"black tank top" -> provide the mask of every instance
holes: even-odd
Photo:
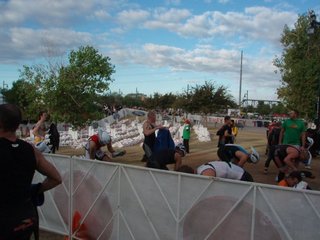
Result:
[[[0,188],[2,193],[0,199],[0,212],[5,212],[10,211],[10,208],[14,208],[23,205],[30,200],[30,187],[34,174],[36,167],[36,160],[33,147],[28,143],[24,141],[17,139],[14,143],[4,138],[0,138],[0,161],[1,165],[0,170]]]
[[[150,148],[152,152],[154,147],[156,137],[155,132],[153,133],[148,136],[144,135],[145,136],[144,140],[144,144],[148,145]],[[154,127],[151,123],[150,125],[153,130],[154,128]]]

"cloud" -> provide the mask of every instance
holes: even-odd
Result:
[[[140,23],[147,19],[149,16],[150,15],[148,11],[147,11],[139,9],[135,10],[126,10],[122,11],[117,14],[117,20],[120,25],[124,27],[131,27],[135,26]]]
[[[54,28],[53,29],[37,30],[32,29],[28,28],[12,28],[9,32],[5,33],[1,32],[0,37],[3,41],[0,42],[1,55],[0,56],[0,63],[5,63],[14,62],[18,60],[21,61],[28,59],[32,59],[36,58],[47,57],[45,54],[44,49],[51,48],[58,49],[60,50],[55,52],[64,52],[78,46],[82,45],[86,43],[88,44],[92,42],[92,36],[88,33],[78,32],[70,30]]]

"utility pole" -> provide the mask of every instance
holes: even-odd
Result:
[[[239,94],[239,110],[241,107],[241,101],[242,87],[242,65],[243,55],[243,51],[241,51],[241,56],[240,71],[240,79]]]

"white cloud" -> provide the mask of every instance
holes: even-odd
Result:
[[[150,15],[149,12],[144,10],[139,9],[137,10],[125,10],[118,13],[117,17],[117,21],[124,27],[130,27],[135,26],[140,23],[147,19],[149,16]]]
[[[92,42],[92,38],[91,34],[87,33],[77,32],[70,30],[54,28],[55,29],[37,30],[26,28],[13,28],[7,33],[2,33],[0,36],[4,41],[1,41],[0,46],[1,52],[0,59],[0,63],[4,63],[13,62],[17,60],[31,59],[36,58],[46,57],[44,51],[45,48],[49,48],[51,47],[63,52],[72,48],[77,47],[84,44],[88,44]]]

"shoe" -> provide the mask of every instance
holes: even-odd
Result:
[[[267,174],[268,172],[268,168],[266,166],[264,169],[264,174]]]
[[[310,165],[306,165],[305,168],[308,169],[312,169]]]

